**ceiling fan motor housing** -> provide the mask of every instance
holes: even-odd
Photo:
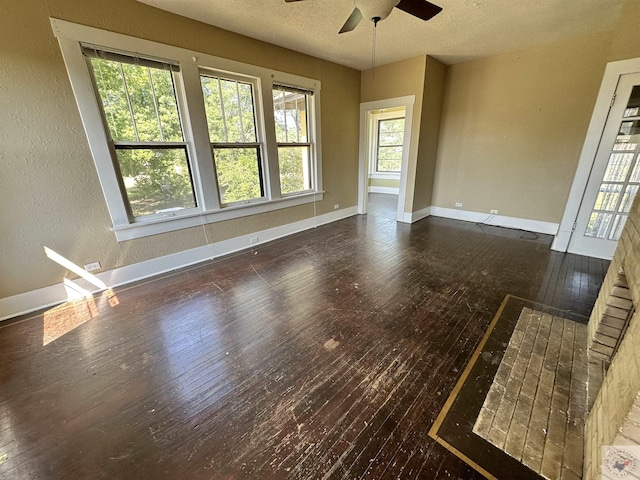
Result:
[[[387,18],[393,9],[399,2],[399,0],[355,0],[355,5],[360,11],[364,19],[372,20],[377,17],[378,21]]]

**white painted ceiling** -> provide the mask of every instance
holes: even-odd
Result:
[[[380,65],[425,54],[431,55],[447,64],[457,63],[481,57],[517,50],[576,36],[611,29],[618,20],[624,0],[433,0],[445,10],[426,23],[394,7],[389,17],[378,24],[376,36],[375,64]],[[338,32],[354,8],[353,0],[309,0],[287,3],[283,0],[137,0],[144,3],[257,39],[361,70],[372,68],[373,23],[364,19],[354,31],[338,35]]]

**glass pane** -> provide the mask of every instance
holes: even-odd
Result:
[[[624,117],[638,116],[640,112],[640,86],[634,86],[626,109],[624,115]]]
[[[640,121],[626,121],[621,123],[619,134],[617,135],[613,150],[618,151],[635,151],[638,147],[638,143],[640,143]]]
[[[279,143],[304,143],[308,142],[307,110],[307,96],[303,93],[273,88],[274,116],[276,131],[276,141]]]
[[[609,237],[609,241],[610,240],[618,241],[621,235],[627,216],[625,215],[616,215]]]
[[[595,201],[594,210],[606,210],[610,211],[615,210],[622,189],[622,185],[618,184],[608,184],[604,183],[600,185],[600,189]]]
[[[179,118],[171,71],[95,58],[90,58],[96,83],[111,136],[114,141],[184,141]]]
[[[604,175],[603,181],[624,181],[634,157],[634,154],[628,153],[612,153]]]
[[[624,113],[623,117],[631,117],[638,116],[640,112],[640,108],[638,107],[634,107],[632,108],[627,108]]]
[[[617,152],[620,151],[634,151],[638,148],[638,143],[632,143],[638,140],[637,136],[625,135],[618,135],[615,143],[612,149]]]
[[[280,170],[280,176],[281,190],[282,194],[294,193],[311,189],[310,166],[310,148],[305,146],[299,147],[281,147],[278,148],[278,154]]]
[[[194,193],[187,158],[186,150],[182,148],[161,149],[143,148],[120,149],[116,151],[127,195],[134,217],[139,217],[169,211],[196,207]]]
[[[401,172],[402,156],[402,146],[391,146],[389,147],[381,146],[378,148],[377,167],[377,171],[382,172]]]
[[[213,151],[220,194],[221,203],[224,204],[261,198],[263,193],[261,167],[260,162],[259,149],[251,147],[247,148],[214,148]]]
[[[605,238],[607,230],[612,218],[613,214],[593,212],[590,217],[584,236],[599,238]]]
[[[640,183],[640,163],[636,157],[636,161],[635,166],[630,177],[629,181],[632,182]]]
[[[404,125],[405,121],[403,117],[396,119],[380,120],[378,124],[378,136],[379,134],[378,143],[380,145],[403,145],[404,129]]]
[[[253,96],[253,88],[251,84],[207,76],[201,76],[201,81],[210,138],[211,143],[256,143],[256,137],[255,114]]]
[[[619,212],[623,212],[628,213],[630,210],[633,201],[638,190],[638,185],[628,185],[625,191],[619,208]]]

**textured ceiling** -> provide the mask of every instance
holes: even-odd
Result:
[[[445,10],[431,20],[424,22],[394,7],[390,16],[378,24],[376,35],[376,64],[380,65],[424,54],[430,55],[448,64],[520,49],[612,28],[619,17],[624,0],[433,0]],[[254,38],[361,70],[372,68],[373,23],[363,20],[354,31],[338,35],[339,30],[354,8],[353,0],[308,0],[286,4],[284,0],[137,0],[150,5]]]

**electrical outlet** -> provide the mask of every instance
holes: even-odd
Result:
[[[334,210],[340,209],[338,208],[340,207],[339,204],[334,204]]]
[[[99,261],[95,261],[97,262],[92,262],[84,265],[84,269],[88,272],[97,270],[101,269],[101,265]]]
[[[459,208],[463,206],[462,202],[457,202],[454,204],[456,205],[454,206]]]
[[[256,244],[258,243],[259,239],[259,237],[252,237],[254,238],[250,238],[250,243],[251,245]]]
[[[496,209],[491,209],[490,211],[490,215],[491,214],[497,215],[498,214],[498,210]]]

